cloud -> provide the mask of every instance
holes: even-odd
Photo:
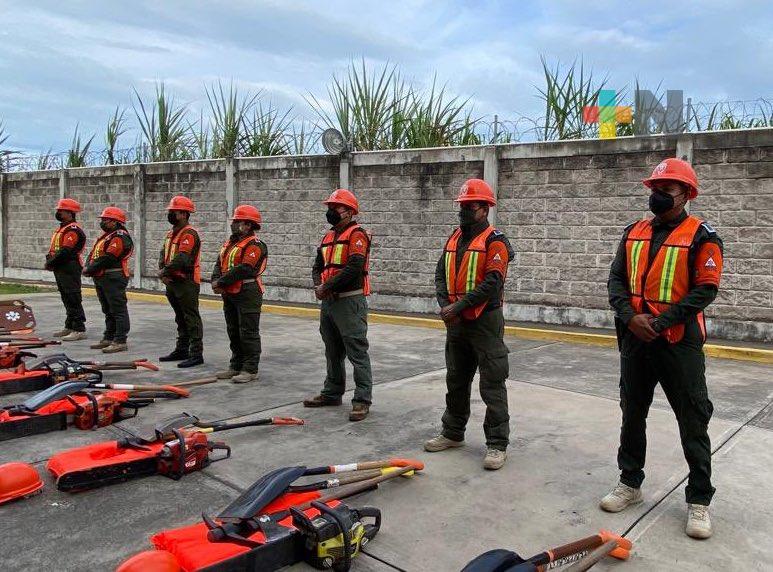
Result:
[[[304,97],[313,94],[326,106],[326,87],[333,73],[342,73],[350,62],[364,57],[371,66],[398,65],[403,76],[426,88],[435,74],[448,93],[471,99],[477,116],[498,114],[501,122],[524,114],[539,117],[542,108],[535,87],[543,84],[540,56],[544,55],[552,65],[581,59],[599,77],[608,76],[610,87],[621,89],[639,79],[644,87],[682,90],[695,101],[773,97],[773,13],[768,2],[632,0],[628,2],[597,0],[592,3],[546,0],[507,2],[492,0],[409,0],[392,2],[332,0],[323,3],[312,0],[232,0],[225,4],[183,0],[138,0],[132,3],[44,0],[32,4],[20,1],[4,2],[0,58],[0,116],[16,148],[66,150],[76,123],[100,140],[104,124],[116,106],[130,107],[133,87],[145,97],[152,95],[156,82],[163,81],[196,117],[207,105],[204,87],[221,78],[226,84],[232,80],[243,92],[260,90],[280,109],[294,108],[296,112],[316,120]],[[129,144],[138,133],[134,129],[123,144]]]

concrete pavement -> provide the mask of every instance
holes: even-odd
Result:
[[[148,536],[154,532],[196,522],[202,510],[214,514],[259,476],[276,467],[294,464],[327,464],[391,456],[420,457],[427,465],[422,476],[390,482],[350,503],[378,505],[384,513],[383,529],[353,570],[459,570],[472,557],[490,548],[510,548],[527,555],[608,528],[634,539],[633,559],[627,563],[606,562],[598,567],[625,570],[724,570],[729,567],[765,569],[773,559],[772,487],[767,478],[773,469],[773,366],[714,359],[708,359],[709,392],[716,408],[711,428],[717,496],[712,507],[716,531],[712,539],[700,543],[684,536],[685,507],[683,490],[687,469],[680,450],[675,419],[659,389],[651,414],[645,503],[615,516],[600,512],[596,502],[616,482],[615,456],[619,426],[617,352],[611,348],[509,338],[511,370],[509,389],[513,434],[507,466],[497,472],[484,472],[480,465],[485,449],[481,426],[484,409],[476,390],[465,448],[434,454],[423,453],[422,442],[437,432],[444,402],[443,331],[383,324],[371,325],[370,342],[376,386],[371,417],[357,425],[347,422],[348,406],[308,411],[299,402],[319,390],[325,372],[322,346],[314,320],[265,314],[261,326],[264,350],[259,382],[241,386],[223,382],[195,388],[187,401],[166,401],[141,410],[139,418],[93,432],[74,429],[0,443],[0,462],[31,461],[43,473],[46,458],[59,450],[135,432],[138,427],[183,410],[207,419],[236,419],[254,414],[301,416],[308,422],[304,427],[264,427],[232,431],[222,436],[233,448],[233,458],[176,482],[155,476],[76,495],[57,492],[47,474],[44,494],[0,507],[0,550],[5,570],[28,570],[52,567],[63,570],[110,570],[131,554],[149,547]],[[228,349],[221,311],[203,307],[206,366],[184,371],[165,363],[159,373],[110,372],[106,379],[161,382],[202,377],[227,365]],[[173,348],[175,330],[168,306],[131,300],[130,356],[154,359]],[[96,358],[88,345],[99,338],[101,317],[95,298],[85,298],[91,339],[40,352],[40,356],[62,351],[78,359]],[[38,334],[45,336],[58,329],[63,315],[57,294],[29,298],[38,319]],[[3,397],[2,403],[22,402],[24,394]]]

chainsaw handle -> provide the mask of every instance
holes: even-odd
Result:
[[[370,540],[372,540],[380,530],[382,514],[379,508],[368,506],[364,506],[355,510],[361,520],[365,518],[372,518],[375,520],[372,524],[363,522],[365,529],[365,536]]]
[[[146,358],[142,358],[133,362],[137,368],[144,368],[148,369],[152,371],[158,371],[161,369],[157,365],[151,362]]]
[[[230,458],[231,454],[231,448],[226,443],[222,442],[208,442],[207,446],[210,453],[217,451],[225,451],[225,455],[220,455],[216,457],[210,457],[208,462],[212,463]]]

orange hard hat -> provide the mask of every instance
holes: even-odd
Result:
[[[167,210],[174,210],[183,211],[191,213],[195,213],[195,206],[193,201],[187,197],[180,195],[172,197],[167,207]]]
[[[469,179],[461,186],[458,197],[454,200],[459,203],[468,202],[484,202],[491,206],[496,205],[496,200],[490,185],[481,179]]]
[[[163,550],[148,550],[139,553],[124,561],[116,570],[116,572],[178,572],[182,570],[175,556],[170,552]]]
[[[255,207],[251,205],[238,205],[235,209],[231,221],[243,220],[250,221],[258,224],[262,224],[262,217],[260,211]]]
[[[698,181],[696,173],[690,164],[683,160],[675,158],[667,158],[657,165],[648,179],[643,180],[643,184],[649,188],[652,188],[652,184],[656,181],[675,181],[683,183],[688,186],[688,199],[691,200],[698,196]]]
[[[350,208],[355,212],[353,213],[358,215],[359,209],[358,201],[352,192],[346,189],[336,189],[327,200],[323,201],[323,204],[336,204],[345,206]]]
[[[56,210],[65,210],[70,211],[75,213],[80,212],[81,208],[80,204],[76,200],[68,198],[63,198],[58,201],[56,206]]]
[[[117,207],[111,206],[109,207],[105,207],[100,216],[100,218],[106,218],[118,221],[125,224],[127,220],[126,213],[121,209]]]
[[[20,462],[13,462],[0,465],[0,504],[16,499],[28,496],[42,489],[43,483],[35,468],[28,464]]]

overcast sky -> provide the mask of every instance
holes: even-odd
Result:
[[[129,2],[98,0],[30,1],[0,0],[0,118],[10,136],[10,147],[29,151],[66,150],[77,122],[86,134],[98,133],[93,147],[101,149],[104,126],[117,104],[130,109],[132,88],[149,95],[159,79],[195,111],[206,104],[204,86],[219,78],[258,90],[280,107],[294,106],[296,111],[313,117],[302,96],[309,93],[323,98],[332,73],[341,73],[352,59],[364,58],[372,64],[394,63],[418,85],[427,85],[435,72],[454,94],[471,98],[477,115],[497,113],[502,118],[542,114],[536,88],[543,86],[540,54],[554,64],[580,58],[599,75],[608,75],[610,88],[630,86],[637,77],[641,85],[685,90],[685,96],[699,101],[773,99],[773,3],[769,1],[603,1],[581,2],[451,1],[256,1],[136,0]],[[131,147],[137,135],[136,129],[125,135],[119,147]]]

